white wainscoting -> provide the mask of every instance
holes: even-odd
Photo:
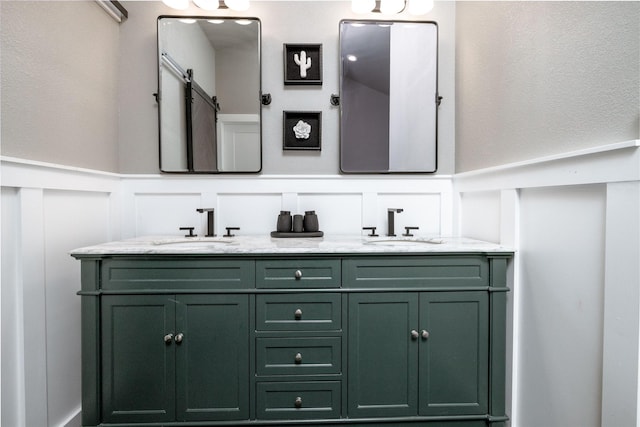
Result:
[[[2,200],[1,267],[2,286],[0,295],[2,336],[0,347],[2,362],[2,401],[1,424],[14,427],[47,426],[63,426],[74,427],[80,425],[80,299],[76,294],[79,289],[80,275],[79,263],[68,255],[69,250],[103,241],[119,236],[120,209],[118,200],[121,181],[119,176],[34,162],[3,158],[1,165]]]
[[[111,240],[151,234],[180,235],[179,227],[193,226],[200,235],[206,227],[206,216],[196,213],[197,208],[216,208],[216,234],[223,234],[227,226],[241,227],[239,234],[267,233],[274,229],[278,212],[315,210],[326,234],[361,233],[362,226],[377,226],[381,235],[386,232],[386,208],[404,208],[404,212],[396,216],[396,232],[404,226],[420,226],[419,234],[463,235],[501,242],[519,250],[510,267],[513,274],[508,335],[510,340],[510,413],[514,427],[577,425],[637,425],[639,396],[640,292],[640,141],[631,141],[595,149],[452,176],[248,176],[117,175],[2,157],[2,291],[0,295],[2,336],[13,338],[0,344],[2,363],[2,426],[77,426],[79,422],[79,305],[80,270],[78,262],[67,255],[72,248]]]
[[[509,406],[512,427],[563,426],[598,427],[639,426],[640,261],[640,141],[634,140],[556,156],[456,175],[453,180],[457,231],[466,236],[480,238],[513,246],[518,252],[511,266],[513,281],[509,298],[509,352],[512,356],[508,368],[510,372]]]
[[[206,228],[206,216],[196,212],[197,207],[216,208],[216,234],[224,234],[225,227],[238,226],[241,234],[264,234],[273,230],[280,209],[302,214],[306,210],[315,210],[319,217],[321,228],[327,234],[359,234],[363,226],[378,226],[381,233],[386,232],[386,208],[404,208],[396,218],[396,231],[403,231],[402,226],[420,226],[419,234],[449,234],[453,232],[452,189],[451,176],[356,177],[334,176],[192,176],[170,175],[136,176],[113,174],[5,157],[1,157],[0,167],[2,190],[1,276],[0,313],[3,340],[0,344],[2,390],[0,410],[1,424],[13,427],[52,426],[76,427],[80,424],[80,299],[75,293],[80,289],[80,264],[67,254],[75,248],[123,238],[154,234],[180,235],[179,227],[193,226],[200,235]]]
[[[381,177],[353,178],[341,176],[201,176],[123,176],[123,237],[164,234],[181,235],[180,227],[195,227],[195,234],[203,234],[206,229],[206,216],[196,212],[197,208],[215,208],[216,235],[225,234],[225,227],[241,227],[235,234],[266,234],[275,229],[277,217],[280,210],[287,210],[294,214],[314,209],[318,216],[321,230],[328,234],[361,234],[363,226],[376,226],[381,234],[387,231],[387,208],[403,208],[403,212],[396,215],[396,232],[404,232],[403,226],[419,226],[418,234],[452,235],[453,227],[451,177]]]

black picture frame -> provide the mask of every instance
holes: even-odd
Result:
[[[322,85],[322,44],[284,44],[284,85]],[[306,76],[302,77],[301,67],[296,61],[296,54],[299,62],[302,62],[301,53],[303,50],[308,61],[310,58],[310,68],[305,70]]]
[[[310,150],[321,151],[321,129],[322,125],[321,120],[322,112],[300,111],[283,111],[283,150]],[[310,125],[310,129],[306,138],[300,135],[305,135],[305,129],[304,124]],[[299,129],[298,136],[294,128],[302,121],[302,125]]]

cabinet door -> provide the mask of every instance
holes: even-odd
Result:
[[[488,316],[488,294],[484,292],[435,292],[421,294],[420,305],[420,321],[421,333],[419,353],[420,388],[419,395],[420,415],[459,415],[486,414],[488,410]],[[422,337],[423,331],[428,332],[428,338]]]
[[[177,406],[177,419],[186,421],[205,420],[240,420],[249,418],[249,312],[247,295],[181,295],[177,297],[176,314],[176,335],[180,342],[176,344]]]
[[[174,334],[175,309],[170,297],[157,295],[143,296],[126,295],[128,296],[103,296],[102,301],[102,399],[103,407],[102,416],[104,421],[113,423],[156,422],[172,421],[175,417],[175,374],[174,370],[175,344],[169,334]]]
[[[418,295],[409,293],[354,293],[349,296],[348,367],[348,409],[350,417],[376,417],[409,416],[417,414],[417,387],[418,340],[411,336],[411,330],[418,327]]]

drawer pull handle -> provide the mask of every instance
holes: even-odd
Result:
[[[422,338],[425,340],[427,340],[428,339],[430,335],[428,331],[424,330],[422,330],[421,333]]]
[[[294,359],[296,364],[300,364],[302,361],[302,354],[300,353],[298,353],[296,354]]]
[[[183,341],[184,336],[183,333],[178,333],[175,337],[175,341],[178,345],[179,344]]]
[[[295,407],[297,408],[301,408],[302,406],[302,398],[300,397],[296,397],[295,402]]]
[[[302,317],[302,310],[300,309],[296,309],[294,313],[295,318],[296,320],[300,320]]]
[[[301,279],[303,275],[302,271],[300,270],[296,270],[295,274],[295,278],[297,279]]]
[[[411,337],[414,341],[415,340],[419,338],[419,334],[417,330],[411,330]]]
[[[172,341],[174,337],[174,335],[170,333],[171,334],[166,334],[163,339],[166,344],[171,344]]]

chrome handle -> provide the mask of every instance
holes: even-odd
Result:
[[[302,310],[300,309],[296,309],[294,313],[295,318],[296,320],[300,320],[302,317]]]
[[[425,340],[427,340],[428,339],[430,335],[428,331],[424,330],[422,330],[421,333],[422,338]]]
[[[300,353],[298,353],[296,354],[294,359],[296,364],[300,364],[302,361],[302,354]]]
[[[295,398],[295,407],[297,408],[301,408],[302,406],[302,398],[298,396],[298,397]]]
[[[300,270],[296,270],[295,274],[295,278],[297,279],[301,279],[303,275],[302,271]]]
[[[170,333],[171,334],[166,334],[163,339],[166,344],[171,344],[172,341],[174,337],[174,335]]]
[[[419,338],[419,334],[417,330],[411,330],[411,337],[414,341],[415,340]]]
[[[184,336],[183,333],[180,333],[175,336],[175,342],[179,344],[183,341]]]

